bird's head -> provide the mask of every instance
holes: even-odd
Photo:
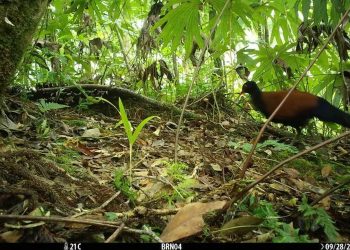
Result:
[[[257,82],[251,81],[247,81],[242,87],[241,95],[242,94],[246,93],[250,94],[259,93],[260,91],[256,83]]]

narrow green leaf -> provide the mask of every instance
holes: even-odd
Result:
[[[296,0],[295,4],[294,5],[295,16],[298,17],[299,5],[301,1],[302,0]]]
[[[123,121],[121,120],[117,122],[115,126],[115,128],[119,128],[118,127],[123,124]]]
[[[106,99],[102,97],[96,97],[96,99],[107,103],[113,107],[114,109],[118,111],[117,107],[112,103]]]
[[[327,0],[313,0],[313,7],[314,5],[313,11],[313,15],[314,21],[316,25],[320,24],[323,20],[324,23],[327,23],[328,21],[327,8]]]
[[[138,137],[144,126],[152,119],[158,116],[151,116],[146,118],[136,127],[136,128],[132,136],[132,140],[130,142],[132,146]]]
[[[190,52],[195,38],[199,44],[201,44],[200,33],[201,26],[199,22],[200,21],[199,14],[199,10],[201,2],[202,1],[196,0],[187,1],[183,0],[179,0],[177,1],[170,1],[174,3],[171,6],[170,2],[164,6],[167,11],[168,11],[166,15],[159,20],[153,27],[152,30],[157,28],[164,24],[166,24],[163,28],[159,37],[158,36],[158,40],[161,40],[164,46],[171,43],[171,47],[172,51],[176,51],[177,47],[184,41],[186,54],[187,56]]]
[[[132,139],[132,130],[131,125],[128,119],[127,114],[125,110],[121,99],[119,97],[119,112],[121,116],[122,121],[124,126],[124,129],[126,133],[130,144],[133,144],[131,143]]]
[[[336,26],[339,21],[344,6],[343,6],[341,1],[339,0],[332,0],[331,15],[331,22],[333,27]]]
[[[308,17],[311,3],[311,0],[302,0],[302,13],[304,18],[304,22],[307,22],[308,21]]]
[[[347,9],[350,7],[350,0],[345,0],[344,3],[344,8]]]

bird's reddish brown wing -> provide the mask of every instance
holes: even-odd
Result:
[[[315,96],[305,92],[293,91],[284,104],[278,112],[275,117],[275,119],[286,119],[300,116],[312,111],[317,105],[317,96]],[[281,102],[286,95],[287,95],[288,91],[281,91],[279,92],[266,92],[262,93],[262,97],[266,112],[270,115],[277,107]]]

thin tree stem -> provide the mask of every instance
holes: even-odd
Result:
[[[197,81],[198,77],[201,66],[204,59],[205,52],[206,52],[209,46],[209,42],[211,38],[211,37],[215,30],[222,16],[224,11],[227,8],[228,4],[232,1],[228,0],[227,0],[221,11],[217,17],[217,18],[210,32],[210,34],[205,40],[204,48],[203,48],[199,57],[199,62],[197,65],[193,74],[193,77],[188,90],[179,120],[176,132],[175,143],[174,148],[175,152],[174,157],[174,161],[177,162],[178,158],[178,146],[179,136],[181,128],[181,126],[184,114],[189,98],[193,86]]]

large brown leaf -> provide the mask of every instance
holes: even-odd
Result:
[[[202,229],[205,224],[203,219],[203,215],[209,212],[215,211],[223,208],[227,201],[214,201],[216,202],[204,203],[200,203],[200,202],[188,204],[179,211],[169,223],[164,230],[160,238],[165,242],[170,242],[196,234],[202,231]]]

